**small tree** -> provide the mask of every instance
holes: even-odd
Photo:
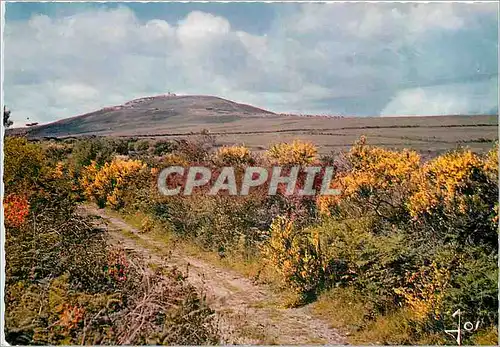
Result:
[[[4,127],[8,128],[9,127],[13,125],[13,121],[9,119],[11,118],[10,117],[11,111],[6,108],[6,106],[4,106],[3,115],[3,123]]]

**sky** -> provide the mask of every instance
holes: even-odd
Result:
[[[490,3],[179,3],[17,3],[6,3],[4,35],[4,102],[11,111],[15,127],[28,122],[48,122],[123,103],[135,98],[168,93],[213,95],[279,112],[311,114],[337,114],[349,116],[437,115],[498,113],[498,3]]]

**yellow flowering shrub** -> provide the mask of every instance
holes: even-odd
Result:
[[[319,195],[316,199],[316,203],[319,213],[324,216],[329,216],[331,213],[331,209],[332,207],[337,205],[338,203],[338,197],[336,196]]]
[[[409,199],[408,206],[411,215],[415,218],[424,213],[431,213],[435,210],[442,207],[449,208],[458,207],[458,212],[465,212],[472,201],[469,199],[472,195],[481,193],[474,189],[475,184],[485,179],[486,169],[492,166],[493,159],[485,160],[478,155],[468,150],[462,151],[451,152],[438,157],[426,163],[415,180],[417,187],[416,191]]]
[[[58,162],[53,170],[52,174],[54,178],[59,179],[57,178],[62,178],[64,175],[64,169],[65,171],[64,163],[62,162]]]
[[[94,184],[97,175],[100,169],[96,162],[92,161],[90,165],[86,166],[82,171],[81,176],[79,179],[79,183],[82,188],[84,196],[91,200],[97,200],[94,196],[95,189]]]
[[[327,271],[318,233],[310,234],[295,228],[292,220],[279,216],[273,222],[270,228],[270,238],[267,243],[263,245],[263,253],[266,260],[279,274],[282,280],[304,299],[307,299],[309,295],[313,295],[320,288],[324,282]]]
[[[98,167],[95,161],[84,169],[80,182],[84,190],[85,196],[89,199],[96,202],[101,206],[109,205],[115,209],[123,205],[123,200],[124,190],[130,185],[134,184],[134,182],[145,169],[147,166],[138,160],[127,160],[116,158],[111,162],[105,163],[103,167]]]
[[[162,161],[162,165],[165,166],[184,166],[184,167],[189,165],[189,162],[186,157],[180,154],[172,153],[168,153],[163,157]]]
[[[28,142],[26,138],[6,136],[4,140],[4,149],[3,180],[5,187],[5,192],[10,193],[17,192],[31,195],[36,189],[34,188],[39,180],[43,177],[47,169],[46,158],[41,147],[35,144]]]
[[[251,163],[253,159],[251,151],[247,147],[243,146],[225,146],[218,149],[214,156],[214,162],[218,164],[227,165],[234,165]]]
[[[395,292],[403,297],[417,319],[422,320],[426,318],[430,315],[438,316],[443,306],[446,290],[448,288],[451,274],[447,268],[440,266],[434,260],[430,266],[422,268],[417,272],[408,277],[407,282],[407,286],[403,288],[398,288],[394,290]]]
[[[145,216],[141,221],[141,232],[150,232],[153,230],[154,226],[154,220],[149,216]]]
[[[499,176],[498,170],[499,168],[499,145],[496,141],[494,148],[487,153],[489,154],[486,155],[484,168],[485,172],[489,179],[493,183],[498,182]],[[491,220],[495,225],[498,225],[499,217],[499,201],[495,202]]]
[[[296,140],[291,143],[279,143],[274,145],[266,151],[266,156],[274,163],[280,165],[305,165],[314,163],[318,158],[318,153],[317,148],[313,143]]]
[[[364,136],[351,149],[347,156],[351,169],[338,176],[335,183],[341,191],[341,195],[329,196],[319,196],[317,201],[318,209],[325,214],[329,214],[330,209],[342,201],[351,200],[362,201],[364,208],[370,208],[381,214],[386,209],[400,206],[412,188],[413,176],[419,171],[421,159],[418,153],[409,150],[393,151],[377,147],[366,146]]]
[[[499,158],[499,151],[498,153],[499,146],[498,141],[493,148],[489,151],[485,157],[484,162],[484,168],[486,172],[490,175],[493,180],[498,180]]]

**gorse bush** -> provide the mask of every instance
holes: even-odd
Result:
[[[171,153],[169,153],[162,157],[162,161],[159,165],[160,167],[177,166],[188,166],[189,162],[187,158],[181,154]]]
[[[17,137],[6,137],[4,144],[4,174],[3,179],[6,193],[17,192],[24,194],[29,194],[37,183],[45,174],[46,168],[44,164],[45,156],[41,147],[35,144],[29,143],[25,138]]]
[[[263,254],[271,266],[279,272],[286,285],[292,288],[298,296],[298,300],[296,303],[306,302],[316,295],[319,290],[323,289],[329,275],[329,270],[326,258],[322,251],[319,235],[316,233],[309,233],[295,228],[292,220],[279,216],[273,222],[270,228],[270,237],[268,242],[263,245]]]
[[[439,237],[448,242],[454,242],[471,246],[480,244],[488,248],[492,251],[496,251],[498,236],[497,230],[498,220],[498,169],[494,169],[491,160],[499,154],[496,148],[485,157],[481,157],[469,151],[460,151],[449,153],[434,159],[424,165],[420,171],[416,173],[416,188],[413,195],[408,200],[408,209],[416,224],[422,229],[433,228],[435,237]]]
[[[361,216],[372,213],[387,219],[396,219],[406,218],[406,212],[404,206],[406,200],[411,193],[413,176],[420,169],[420,157],[415,151],[392,151],[377,147],[367,146],[364,137],[355,144],[346,157],[349,169],[339,174],[336,179],[336,187],[340,189],[342,195],[319,197],[318,204],[321,211],[326,214],[330,214],[330,209],[339,207],[339,204],[344,206],[341,210],[349,216]],[[351,208],[346,207],[350,204]]]
[[[214,163],[221,165],[232,165],[249,164],[251,165],[254,161],[251,152],[247,147],[241,146],[224,146],[226,147],[219,148],[216,152],[214,156]]]
[[[434,261],[428,266],[423,267],[406,279],[407,287],[394,290],[395,292],[403,296],[407,304],[417,318],[424,319],[431,315],[439,315],[443,307],[445,294],[450,282],[450,273],[448,269],[439,265]]]
[[[106,163],[100,169],[95,162],[86,167],[80,180],[82,186],[86,197],[93,201],[97,202],[100,207],[109,206],[116,209],[122,207],[124,203],[124,199],[125,189],[130,189],[145,175],[147,175],[146,165],[138,160],[124,160],[116,158],[110,163]]]
[[[291,143],[279,143],[274,145],[266,151],[266,155],[270,160],[271,162],[280,165],[305,165],[314,163],[318,157],[316,146],[311,143],[298,140],[296,140]]]
[[[350,252],[356,257],[361,256],[365,265],[355,271],[355,280],[351,283],[363,296],[370,295],[380,312],[392,310],[399,305],[411,310],[414,322],[418,325],[422,335],[439,333],[446,324],[454,324],[451,315],[458,307],[486,325],[495,324],[497,313],[492,309],[498,305],[498,294],[495,265],[498,258],[498,145],[486,155],[480,155],[461,149],[444,154],[424,163],[416,153],[405,151],[396,152],[367,146],[363,139],[351,149],[346,157],[348,161],[348,169],[337,176],[336,182],[343,192],[340,196],[318,197],[318,206],[327,219],[338,220],[353,218],[369,217],[375,222],[371,227],[371,231],[363,237],[363,248]],[[366,262],[366,252],[371,252],[372,261]],[[339,248],[336,242],[329,249]],[[349,264],[358,262],[350,257]],[[324,236],[332,232],[325,229]],[[382,261],[386,253],[388,262]],[[474,264],[482,264],[482,270]],[[490,307],[488,314],[485,307]]]
[[[352,148],[347,157],[350,169],[338,175],[334,183],[341,189],[341,196],[319,196],[318,207],[323,214],[347,217],[357,217],[372,214],[392,223],[404,223],[409,220],[413,221],[415,227],[422,229],[432,228],[436,231],[434,237],[453,238],[460,242],[479,243],[487,243],[492,247],[496,247],[497,234],[495,230],[498,219],[497,187],[498,170],[495,165],[498,161],[498,150],[494,149],[484,157],[465,150],[450,152],[423,164],[416,153],[407,151],[396,152],[367,146],[362,140]]]
[[[43,206],[50,201],[54,209],[65,207],[70,213],[77,194],[74,190],[75,186],[72,177],[66,176],[57,178],[57,172],[63,168],[50,166],[47,163],[54,164],[47,157],[41,146],[28,142],[26,139],[18,137],[7,137],[5,140],[4,155],[5,153],[4,170],[4,181],[5,189],[4,193],[6,198],[12,194],[11,198],[17,196],[18,198],[27,199],[29,203],[30,210],[37,211],[39,206]],[[10,210],[16,212],[16,206]]]

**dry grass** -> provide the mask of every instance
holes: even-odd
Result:
[[[332,327],[342,330],[348,337],[349,343],[355,345],[401,345],[405,344],[428,345],[452,344],[452,340],[443,333],[432,333],[418,334],[418,328],[415,324],[415,315],[409,310],[401,309],[382,315],[374,315],[373,308],[351,289],[347,288],[337,288],[321,295],[313,305],[313,312],[316,316],[328,321]],[[478,333],[473,339],[474,345],[497,345],[498,337],[498,331],[493,327]]]
[[[484,345],[493,346],[498,345],[499,340],[498,331],[495,327],[491,327],[490,329],[476,335],[474,339],[474,344],[477,345]]]
[[[365,325],[367,320],[370,318],[372,309],[369,304],[364,303],[352,290],[339,288],[326,292],[319,297],[318,301],[313,304],[313,312],[318,316],[326,320],[334,328],[341,329],[345,329],[351,334],[362,329]]]
[[[313,312],[318,316],[329,321],[332,327],[344,330],[351,344],[406,344],[412,342],[408,340],[412,336],[409,324],[408,313],[402,310],[385,316],[381,315],[374,316],[373,308],[370,304],[366,302],[350,288],[337,288],[323,294],[316,303],[313,304],[314,308]]]

